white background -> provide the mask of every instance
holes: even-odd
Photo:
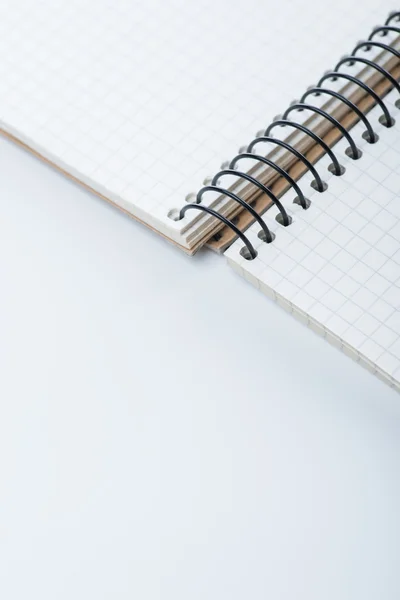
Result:
[[[400,402],[397,394],[296,321],[233,273],[222,258],[206,252],[191,258],[10,143],[0,139],[0,595],[6,600],[133,600],[275,599],[284,600],[392,600],[400,597]]]

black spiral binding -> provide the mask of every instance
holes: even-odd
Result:
[[[372,126],[369,121],[365,115],[356,105],[341,94],[337,92],[320,87],[312,87],[305,92],[301,98],[299,102],[303,103],[309,95],[314,94],[315,96],[319,96],[324,94],[329,95],[338,99],[349,107],[352,111],[356,113],[359,118],[364,124],[366,128],[366,134],[365,139],[370,143],[376,143],[378,140],[378,136],[373,130]]]
[[[269,136],[262,136],[257,138],[256,138],[248,145],[247,152],[251,153],[255,145],[261,142],[269,142],[277,145],[286,149],[292,153],[301,161],[305,164],[309,171],[313,174],[315,178],[311,185],[320,193],[325,191],[327,184],[323,182],[318,172],[312,163],[301,153],[292,146],[283,141],[273,138]]]
[[[212,180],[211,185],[216,185],[221,177],[224,175],[229,175],[239,177],[248,181],[252,183],[267,195],[268,195],[273,202],[277,207],[280,212],[282,224],[287,227],[291,222],[291,220],[282,204],[281,203],[273,192],[259,181],[248,174],[237,170],[229,169],[225,169],[220,171],[216,174]]]
[[[262,228],[257,236],[266,243],[272,243],[275,237],[262,218],[252,206],[237,195],[220,185],[220,179],[225,176],[234,176],[242,179],[257,187],[270,198],[280,212],[275,219],[283,226],[288,227],[292,221],[285,208],[270,188],[251,175],[235,168],[240,159],[251,159],[273,169],[284,178],[297,194],[293,202],[299,204],[305,211],[310,206],[310,202],[305,196],[298,183],[290,176],[288,172],[271,160],[253,152],[255,146],[261,143],[270,143],[287,150],[306,166],[314,178],[310,186],[322,194],[327,188],[316,168],[301,152],[285,141],[270,136],[272,130],[277,127],[288,127],[305,133],[319,145],[330,158],[332,163],[327,169],[336,176],[342,175],[345,171],[334,152],[316,133],[305,126],[287,118],[293,111],[307,111],[317,114],[327,120],[338,129],[349,145],[345,153],[354,160],[358,160],[362,155],[349,131],[336,119],[326,111],[307,102],[311,97],[325,94],[340,101],[353,111],[365,126],[363,137],[367,142],[373,144],[379,139],[366,115],[351,101],[342,94],[322,86],[325,82],[340,79],[356,84],[370,96],[383,113],[379,120],[381,124],[388,128],[392,127],[395,122],[382,98],[369,86],[359,78],[339,71],[343,65],[361,64],[374,69],[390,83],[392,88],[397,90],[400,96],[400,83],[385,69],[374,61],[361,57],[356,53],[363,48],[367,51],[375,47],[392,55],[400,61],[400,52],[390,45],[376,39],[377,36],[386,37],[390,33],[400,34],[400,11],[391,12],[383,26],[376,27],[367,39],[359,42],[350,54],[339,61],[333,70],[326,73],[318,82],[316,86],[312,86],[304,93],[299,102],[294,102],[284,113],[268,126],[263,135],[259,135],[250,142],[245,151],[241,152],[232,159],[228,168],[223,168],[213,177],[210,185],[205,185],[198,193],[195,201],[184,206],[180,211],[178,220],[183,219],[188,210],[198,210],[213,216],[232,229],[245,245],[240,252],[247,260],[253,260],[258,254],[246,235],[231,221],[218,212],[201,204],[203,195],[208,192],[215,192],[221,196],[227,196],[239,204],[252,215]],[[400,97],[395,103],[396,107],[400,109]]]
[[[388,25],[389,25],[392,20],[397,19],[397,21],[400,21],[400,11],[392,11],[385,22],[386,27]]]
[[[394,120],[391,116],[385,104],[378,94],[371,88],[366,84],[360,80],[348,74],[329,71],[320,79],[317,85],[319,88],[322,84],[322,83],[328,79],[334,81],[338,79],[344,79],[358,85],[371,96],[374,100],[376,105],[379,105],[383,112],[383,116],[384,120],[380,120],[381,124],[389,128],[394,125]]]
[[[305,133],[311,137],[315,142],[321,146],[326,154],[330,157],[332,161],[332,165],[328,167],[333,174],[337,176],[342,175],[345,171],[344,167],[340,165],[338,160],[336,156],[328,145],[314,132],[308,128],[302,125],[286,120],[278,119],[270,124],[265,133],[267,136],[271,133],[272,129],[278,126],[285,127],[291,127],[301,131]]]
[[[337,64],[334,70],[337,71],[342,65],[347,63],[350,66],[355,63],[359,63],[364,64],[379,71],[381,74],[389,80],[393,87],[397,89],[400,95],[400,85],[398,81],[386,70],[382,67],[373,61],[353,55],[346,57],[342,58]],[[400,35],[400,28],[399,33]]]
[[[247,209],[257,222],[259,223],[264,234],[262,237],[267,243],[271,243],[275,237],[270,231],[266,224],[258,213],[254,209],[251,205],[232,192],[216,185],[204,186],[198,193],[197,196],[197,203],[201,203],[202,197],[206,192],[216,192],[229,197],[233,200],[237,202],[246,209]]]
[[[184,218],[185,213],[190,209],[196,209],[207,213],[215,217],[228,226],[235,232],[237,236],[241,238],[245,245],[248,251],[248,259],[253,259],[257,257],[257,253],[250,241],[241,230],[237,228],[235,224],[216,211],[208,207],[201,205],[197,203],[190,203],[181,208],[179,216],[179,220]]]

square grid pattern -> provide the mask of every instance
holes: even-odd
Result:
[[[232,156],[251,133],[267,125],[273,116],[292,100],[293,91],[303,89],[331,66],[332,58],[349,51],[354,41],[364,36],[392,7],[389,1],[365,0],[362,11],[347,0],[314,2],[310,11],[310,0],[291,0],[284,3],[271,0],[249,0],[245,5],[237,0],[198,0],[191,2],[164,0],[86,0],[3,0],[0,5],[0,127],[125,210],[184,245],[185,231],[202,218],[193,211],[181,222],[174,222],[167,214],[183,205],[186,194],[198,190],[205,178],[216,171],[223,160]]]
[[[363,154],[359,160],[353,161],[344,154],[348,142],[341,140],[333,150],[347,170],[342,177],[336,177],[327,172],[328,160],[326,156],[315,166],[328,184],[328,190],[320,194],[308,186],[309,179],[300,180],[300,186],[306,193],[312,203],[308,211],[292,204],[294,193],[289,191],[281,201],[293,218],[293,223],[285,229],[274,220],[277,210],[267,211],[265,221],[277,235],[272,244],[263,243],[257,236],[258,227],[254,226],[247,232],[258,252],[257,258],[250,262],[239,254],[243,243],[237,242],[225,253],[231,265],[243,276],[317,332],[400,390],[400,132],[399,121],[389,130],[378,123],[381,110],[377,106],[367,115],[379,137],[379,142],[371,145],[361,138],[364,128],[360,123],[351,132]],[[399,111],[394,105],[399,93],[394,91],[384,99],[392,115],[398,118]]]

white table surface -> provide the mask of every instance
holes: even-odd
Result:
[[[300,324],[233,273],[222,258],[207,252],[190,258],[104,202],[91,195],[10,142],[0,138],[0,596],[6,600],[226,600],[397,600],[400,596],[400,396]]]

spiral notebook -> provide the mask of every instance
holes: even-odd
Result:
[[[251,0],[244,5],[237,0],[149,0],[145,3],[129,0],[66,1],[62,0],[6,0],[0,4],[0,128],[3,133],[192,255],[203,245],[224,254],[235,270],[310,326],[395,387],[400,387],[399,262],[400,244],[397,202],[400,192],[400,130],[395,121],[400,105],[400,15],[387,0],[364,2],[362,6],[343,0],[312,5],[306,0],[275,1]]]

